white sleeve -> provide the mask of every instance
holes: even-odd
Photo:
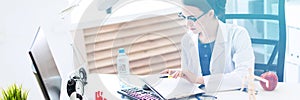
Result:
[[[181,68],[183,69],[187,69],[188,64],[187,51],[185,46],[187,45],[185,45],[186,41],[183,40],[185,40],[184,37],[181,41]]]
[[[219,89],[217,90],[227,90],[240,88],[242,85],[243,78],[247,75],[248,75],[248,69],[252,67],[254,70],[254,65],[255,59],[253,50],[250,37],[246,29],[242,28],[239,29],[241,30],[235,31],[232,42],[232,44],[234,52],[233,51],[232,61],[234,64],[234,68],[235,68],[232,72],[224,74],[212,75],[204,76],[204,80],[205,84],[209,84],[211,85],[212,83],[217,85],[220,87],[214,87]],[[222,77],[221,79],[220,81],[220,77]],[[210,81],[209,82],[209,83],[206,82]]]

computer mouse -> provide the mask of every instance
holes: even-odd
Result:
[[[152,90],[146,85],[147,84],[143,85],[143,88],[142,86],[143,90]]]

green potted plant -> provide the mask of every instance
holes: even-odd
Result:
[[[23,90],[22,88],[22,84],[21,86],[16,86],[18,85],[14,84],[10,86],[5,90],[3,88],[2,91],[3,89],[2,94],[2,98],[0,98],[0,100],[26,100],[28,96],[28,92],[27,90]]]

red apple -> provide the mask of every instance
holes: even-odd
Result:
[[[277,75],[273,72],[266,72],[262,74],[261,77],[261,78],[265,79],[269,81],[269,85],[268,86],[270,87],[267,87],[265,82],[261,81],[260,82],[260,83],[264,90],[269,91],[271,91],[275,89],[277,85],[278,81],[278,79]]]

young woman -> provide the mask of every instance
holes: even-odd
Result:
[[[213,88],[218,89],[224,90],[231,89],[235,89],[241,87],[243,78],[248,74],[248,68],[254,68],[254,54],[249,35],[246,29],[236,25],[224,23],[218,19],[224,17],[225,7],[226,0],[182,0],[183,6],[183,11],[179,13],[179,17],[185,18],[187,24],[186,25],[188,31],[183,37],[181,41],[182,50],[181,55],[182,64],[181,62],[182,69],[167,69],[161,72],[163,74],[170,74],[173,78],[182,77],[194,83],[209,85]]]

